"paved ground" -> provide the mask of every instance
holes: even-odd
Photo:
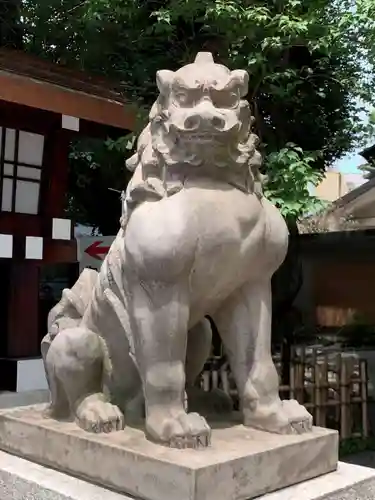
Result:
[[[35,391],[30,391],[19,393],[8,392],[4,392],[0,391],[0,409],[9,408],[17,406],[22,406],[36,404],[44,403],[48,402],[49,398],[49,390],[37,390]]]

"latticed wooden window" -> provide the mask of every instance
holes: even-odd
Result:
[[[43,160],[44,140],[44,136],[20,130],[11,129],[0,127],[0,175],[1,187],[0,191],[1,203],[1,211],[28,214],[38,214],[39,210],[39,197]]]

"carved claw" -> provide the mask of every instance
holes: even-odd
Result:
[[[184,412],[174,418],[167,417],[163,419],[161,415],[154,419],[148,417],[148,421],[146,421],[146,432],[149,438],[153,441],[171,448],[184,449],[188,448],[193,449],[205,448],[211,445],[211,430],[205,419],[196,413],[186,413]]]
[[[290,430],[288,431],[291,433],[303,434],[312,431],[313,423],[313,418],[311,414],[306,410],[304,406],[300,405],[296,400],[283,400],[282,403],[282,408],[286,413],[288,418]]]
[[[96,401],[86,405],[81,405],[76,414],[76,421],[79,426],[88,432],[95,433],[108,433],[123,430],[125,426],[124,416],[118,407],[107,402],[101,401]]]
[[[300,434],[312,431],[313,423],[313,419],[311,415],[304,407],[294,400],[286,400],[276,402],[270,405],[257,405],[253,408],[244,409],[244,425],[266,431],[281,434]]]
[[[211,433],[208,434],[195,436],[176,436],[170,440],[169,445],[170,448],[185,449],[189,448],[194,449],[205,448],[211,445]]]

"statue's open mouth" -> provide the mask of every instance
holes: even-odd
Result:
[[[190,133],[185,133],[181,135],[181,139],[186,142],[197,142],[206,143],[215,142],[219,141],[222,134],[216,133],[218,134],[212,133],[194,133],[188,132]]]

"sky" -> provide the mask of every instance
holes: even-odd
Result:
[[[357,167],[366,163],[366,160],[358,154],[361,151],[365,148],[361,148],[356,151],[349,153],[344,157],[335,163],[333,167],[343,173],[348,174],[361,174]],[[359,113],[358,114],[358,119],[364,123],[368,123],[370,112],[370,107],[366,106],[368,109]],[[368,146],[372,145],[375,139],[369,142]],[[358,102],[359,106],[362,103]]]
[[[340,172],[345,173],[360,173],[360,172],[357,167],[365,163],[365,159],[358,154],[356,153],[351,153],[346,156],[335,163],[334,167],[338,169]]]

